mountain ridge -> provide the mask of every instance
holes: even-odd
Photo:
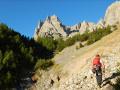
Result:
[[[82,34],[87,30],[91,31],[90,32],[94,31],[99,28],[104,28],[110,25],[111,26],[115,25],[120,22],[120,17],[119,19],[120,13],[119,14],[120,9],[120,1],[117,1],[113,3],[107,8],[104,18],[100,19],[97,23],[89,22],[84,21],[74,25],[68,26],[63,24],[56,15],[49,16],[44,20],[46,21],[42,21],[43,24],[42,25],[40,20],[40,23],[38,23],[38,27],[36,27],[35,31],[34,36],[33,36],[36,41],[37,41],[37,38],[40,37],[51,37],[55,39],[62,37],[63,38],[71,37],[78,33]]]
[[[46,21],[40,21],[38,24],[37,28],[35,29],[34,38],[36,41],[38,37],[52,37],[56,39],[60,37],[67,38],[67,37],[71,37],[78,33],[81,33],[82,34],[87,30],[93,31],[94,30],[97,28],[102,28],[105,26],[101,25],[101,23],[96,24],[92,22],[88,22],[84,21],[78,24],[73,25],[69,26],[66,26],[62,24],[56,15],[52,15],[54,16],[49,16],[44,20]],[[54,18],[53,17],[57,19],[56,21],[50,18]],[[42,25],[40,24],[43,23]],[[56,35],[58,36],[53,36]]]

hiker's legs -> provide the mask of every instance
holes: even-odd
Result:
[[[100,86],[102,83],[102,73],[101,68],[98,70],[96,70],[96,78],[98,86]]]
[[[100,86],[102,83],[102,75],[96,75],[97,84]]]

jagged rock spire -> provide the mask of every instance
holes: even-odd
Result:
[[[36,32],[37,35],[34,35],[34,38],[39,37],[37,36],[44,37],[51,37],[55,38],[62,37],[66,37],[67,35],[67,31],[66,33],[65,29],[61,23],[56,15],[52,15],[54,16],[48,16],[44,22],[42,22],[40,21],[37,27]]]

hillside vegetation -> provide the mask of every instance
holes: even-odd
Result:
[[[37,42],[41,44],[47,48],[48,50],[53,51],[59,52],[63,50],[65,48],[69,46],[71,46],[75,44],[77,42],[82,42],[86,41],[86,44],[84,45],[89,45],[94,43],[95,42],[99,40],[104,36],[110,34],[112,32],[111,27],[112,26],[109,26],[105,28],[99,28],[92,32],[89,32],[89,30],[86,30],[83,34],[79,34],[79,33],[75,35],[72,37],[70,37],[65,40],[62,39],[64,38],[60,38],[55,40],[53,38],[49,37],[41,38],[40,36],[37,41]],[[81,44],[81,47],[85,46]],[[115,29],[115,26],[114,27]]]
[[[45,69],[51,65],[52,65],[52,62],[48,61],[50,62],[46,61],[51,58],[53,54],[52,55],[52,51],[49,50],[45,47],[40,44],[36,43],[33,39],[30,39],[24,36],[10,28],[6,25],[4,24],[0,24],[0,89],[11,88],[15,87],[20,84],[22,79],[29,73],[29,71],[33,72],[37,65],[36,66],[36,62],[39,62],[41,63],[41,67]],[[40,59],[44,60],[44,62],[40,62],[42,60]],[[51,64],[48,64],[49,63]]]

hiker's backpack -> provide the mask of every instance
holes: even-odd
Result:
[[[100,57],[95,57],[93,60],[93,66],[96,65],[97,65],[101,67]]]

